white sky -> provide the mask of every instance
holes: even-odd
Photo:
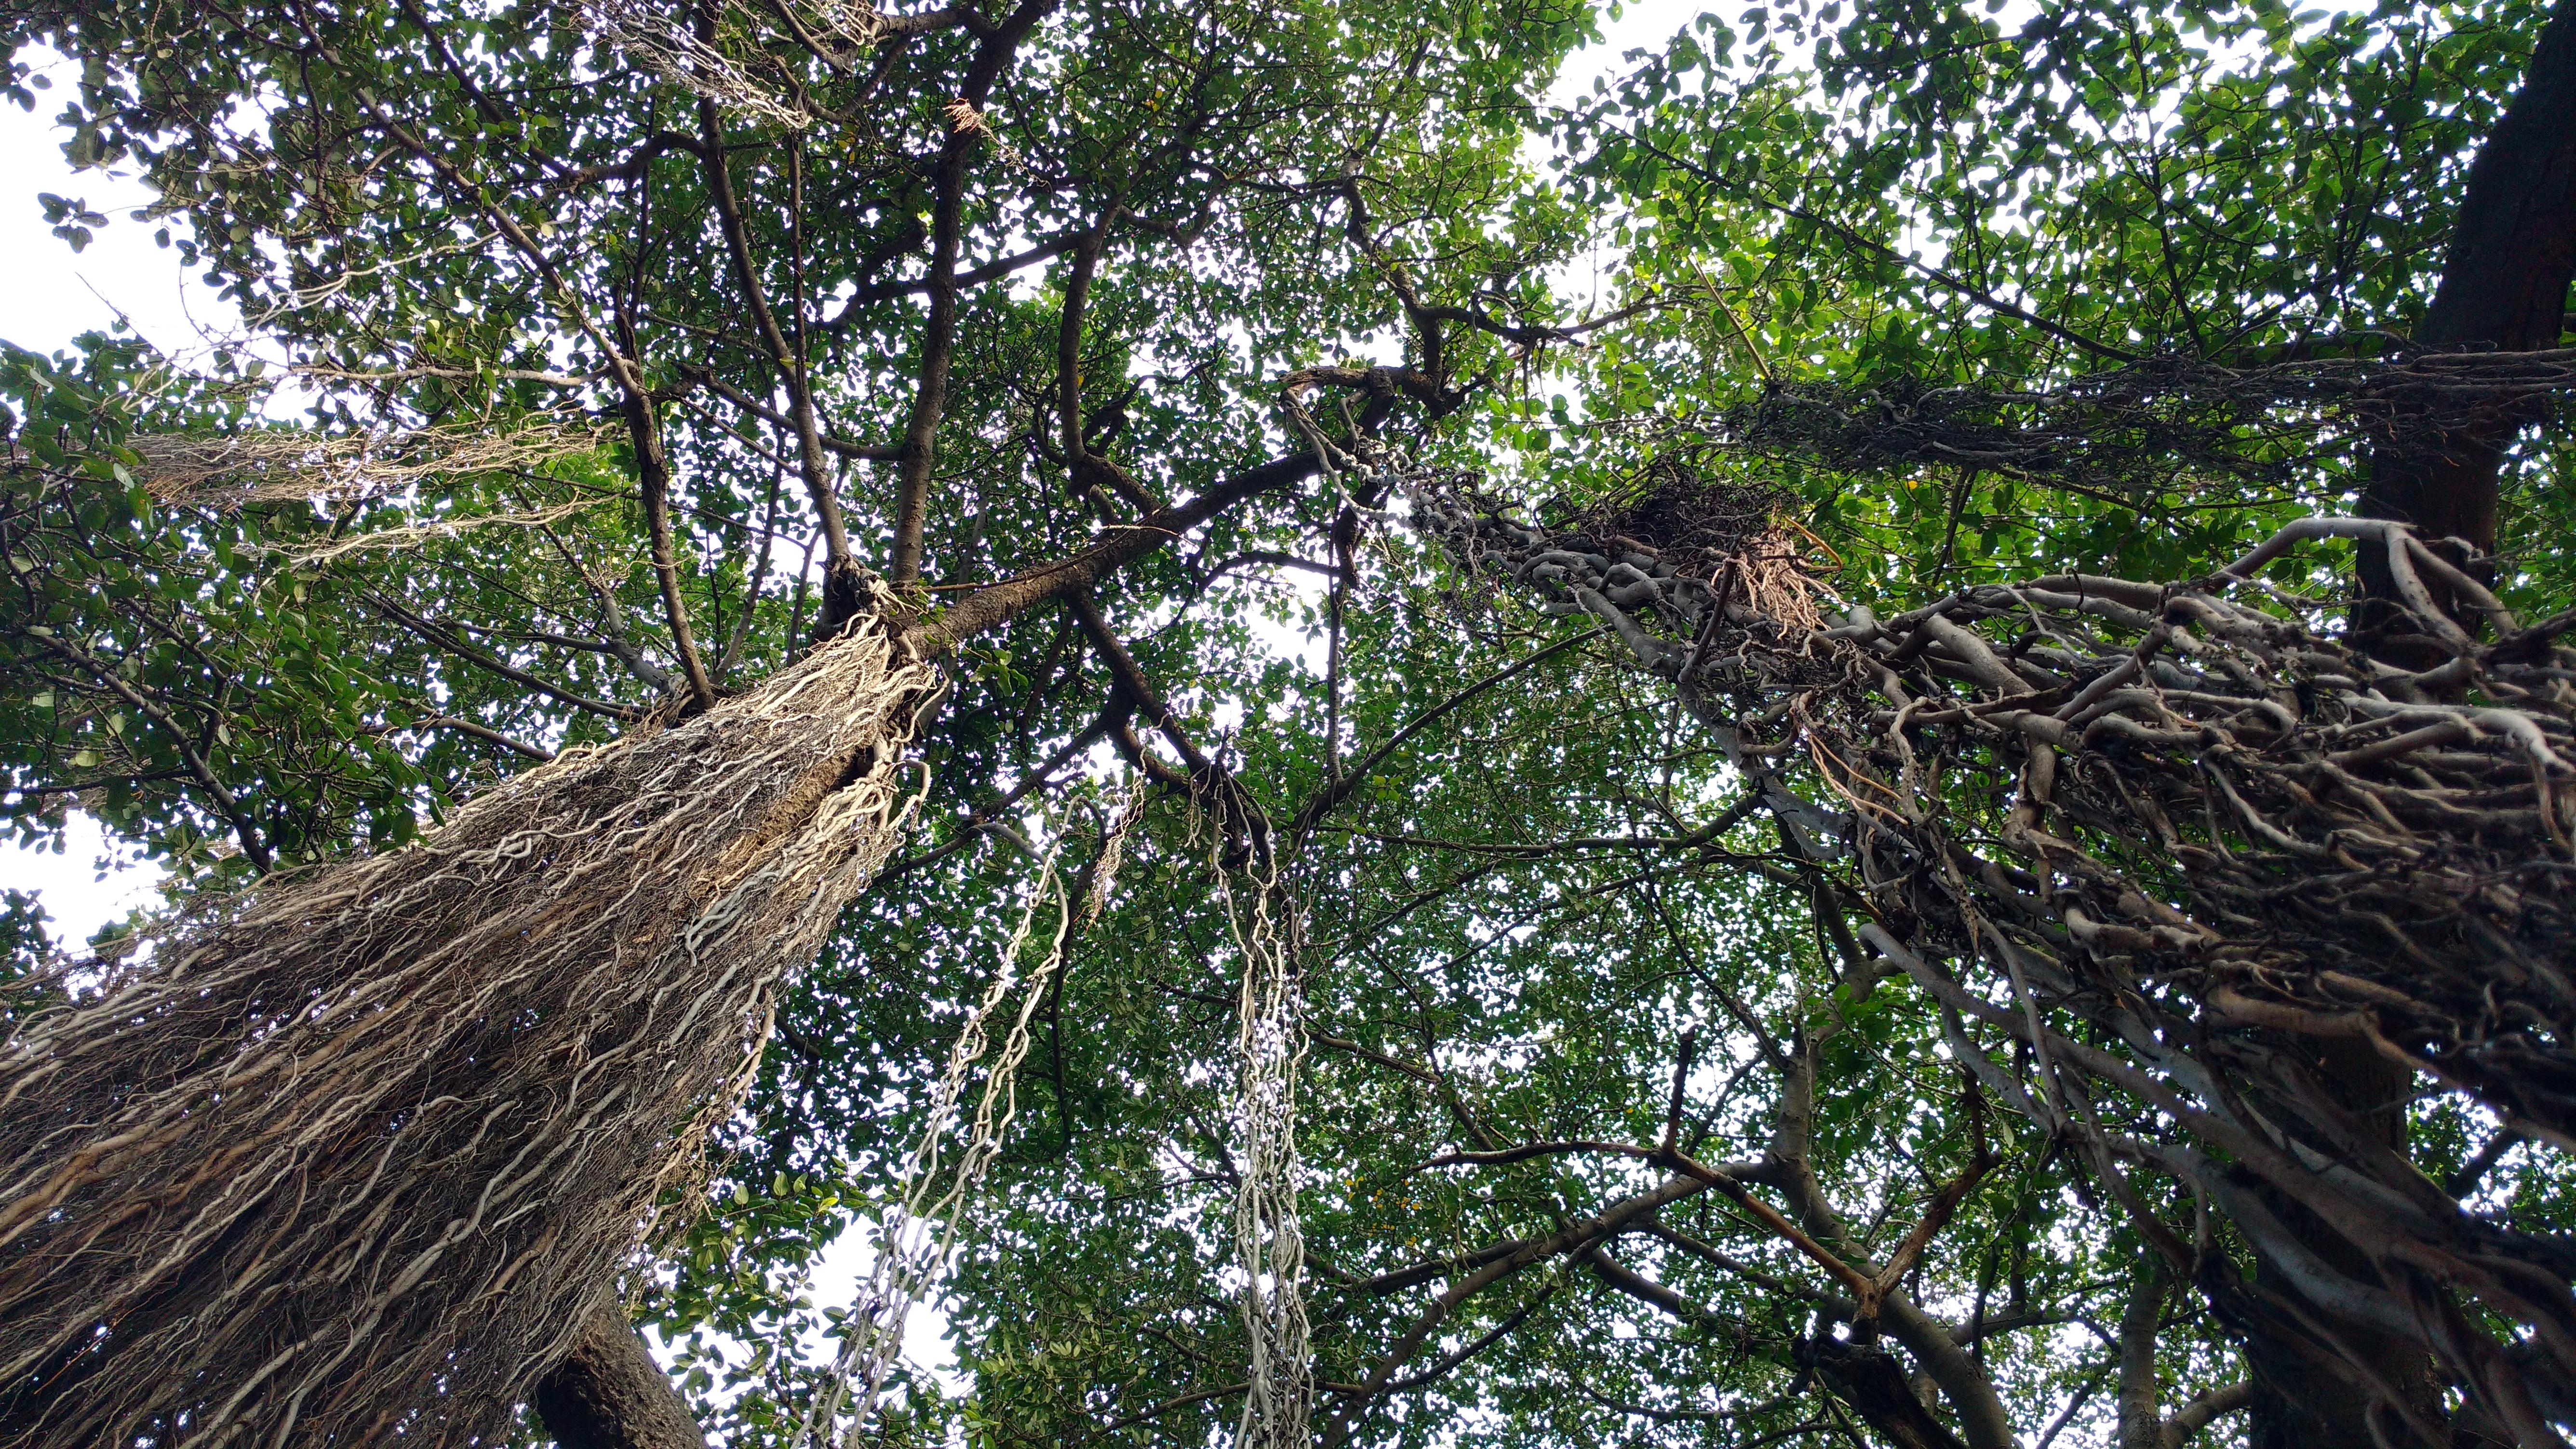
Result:
[[[201,286],[185,281],[175,251],[155,247],[151,227],[129,222],[124,214],[150,198],[140,183],[98,171],[72,173],[50,122],[71,89],[66,71],[33,115],[0,101],[0,278],[0,337],[40,353],[60,349],[81,332],[109,327],[122,308],[144,336],[167,351],[191,351],[198,345],[189,307],[202,317],[228,319],[232,312]],[[94,821],[76,813],[57,854],[0,843],[0,887],[35,891],[48,909],[57,941],[75,944],[130,909],[151,904],[158,869],[114,868],[99,880],[106,842]],[[113,219],[80,255],[51,233],[37,199],[41,192],[81,199]]]
[[[64,348],[79,332],[107,328],[121,315],[161,351],[182,356],[199,353],[238,322],[238,312],[181,269],[176,251],[154,245],[155,223],[137,223],[128,214],[151,199],[134,177],[110,171],[71,172],[51,120],[72,91],[73,70],[56,63],[54,90],[39,92],[39,108],[33,115],[0,101],[0,285],[0,337],[40,353]],[[32,851],[0,841],[0,887],[36,891],[52,918],[56,940],[75,946],[108,922],[155,903],[159,868],[114,859],[95,821],[75,813],[57,851]],[[1560,104],[1589,93],[1594,77],[1617,71],[1625,50],[1660,44],[1699,11],[1689,0],[1647,0],[1603,21],[1604,43],[1577,54],[1550,94]],[[871,1255],[854,1231],[824,1254],[813,1283],[817,1303],[847,1303]],[[905,1356],[958,1386],[943,1316],[929,1303],[910,1317]],[[81,254],[53,235],[36,198],[42,192],[72,198],[111,218]]]

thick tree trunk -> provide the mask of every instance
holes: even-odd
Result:
[[[2523,84],[2471,166],[2434,299],[2413,339],[2419,347],[2521,351],[2555,347],[2563,328],[2571,279],[2576,279],[2576,5],[2561,4],[2542,31]],[[2412,523],[2428,538],[2461,538],[2483,554],[2496,549],[2502,450],[2525,419],[2506,410],[2478,427],[2400,436],[2377,450],[2358,513]],[[2307,1443],[2372,1443],[2370,1395],[2354,1393],[2340,1366],[2282,1353],[2256,1336],[2247,1344],[2256,1374],[2249,1439],[2256,1449],[2287,1449]],[[2343,1044],[2342,1059],[2325,1063],[2329,1087],[2345,1107],[2361,1112],[2402,1152],[2407,1128],[2402,1104],[2414,1089],[2412,1074],[2355,1044]],[[2439,1388],[2429,1359],[2417,1348],[2387,1335],[2352,1330],[2350,1346],[2429,1420],[2440,1422]],[[2355,621],[2366,633],[2379,633],[2404,619],[2384,554],[2361,550],[2362,599]],[[2340,1272],[2367,1275],[2367,1256],[2335,1234],[2319,1230],[2315,1246]],[[2292,1204],[2279,1203],[2291,1222],[2307,1217]]]
[[[595,1305],[586,1317],[576,1343],[564,1363],[534,1386],[531,1406],[561,1449],[706,1449],[706,1438],[688,1407],[612,1297]]]
[[[940,680],[878,625],[842,635],[759,688],[692,719],[561,758],[485,793],[416,845],[268,885],[106,995],[29,1023],[0,1061],[0,1443],[68,1449],[114,1444],[489,1443],[536,1378],[562,1362],[661,1194],[699,1171],[698,1136],[722,1117],[757,1059],[777,983],[804,965],[895,844],[911,804],[899,761]]]
[[[2576,5],[2561,4],[2541,34],[2522,88],[2478,153],[2469,173],[2435,297],[2413,340],[2420,347],[2520,351],[2555,347],[2563,329],[2570,281],[2576,278]],[[2522,420],[2507,414],[2480,428],[2395,438],[2378,452],[2358,510],[2364,516],[2409,521],[2431,538],[2458,537],[2487,552],[2497,541],[2498,474],[2503,449]],[[2377,599],[2393,594],[2384,569],[2365,566],[2365,593]]]
[[[2351,1364],[2316,1353],[2306,1335],[2281,1325],[2282,1333],[2248,1332],[2245,1347],[2252,1375],[2249,1433],[2250,1449],[2304,1449],[2311,1445],[2380,1443],[2371,1430],[2373,1395],[2354,1384]],[[2320,1079],[2337,1102],[2367,1123],[2390,1149],[2404,1156],[2409,1134],[2405,1107],[2415,1088],[2414,1074],[2355,1041],[2331,1041],[2316,1045]],[[2346,1322],[2337,1324],[2349,1350],[2428,1423],[2444,1422],[2440,1383],[2431,1357],[2413,1343]],[[2378,1277],[2370,1256],[2283,1194],[2266,1191],[2263,1196],[2281,1220],[2299,1226],[2308,1245],[2338,1273],[2365,1283]],[[2279,1292],[2298,1297],[2281,1266],[2258,1255],[2258,1274]]]

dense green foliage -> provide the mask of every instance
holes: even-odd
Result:
[[[2369,352],[2426,306],[2463,168],[2526,66],[2544,8],[2525,0],[2294,13],[2279,5],[1778,5],[1703,17],[1564,111],[1542,104],[1546,81],[1597,20],[1570,4],[1028,4],[1028,37],[987,68],[1001,9],[872,49],[798,44],[769,9],[724,9],[716,44],[807,122],[715,110],[611,48],[568,4],[118,4],[25,7],[0,26],[21,103],[58,105],[73,161],[141,170],[176,248],[252,320],[242,348],[194,374],[117,337],[0,357],[9,454],[0,467],[0,811],[28,842],[84,809],[194,892],[414,837],[460,797],[537,757],[681,707],[686,675],[652,557],[647,453],[668,454],[676,588],[714,686],[739,689],[793,656],[822,608],[831,493],[861,563],[894,576],[923,614],[1077,552],[1087,538],[1326,437],[1483,472],[1548,518],[1624,496],[1674,462],[1780,489],[1846,598],[1894,612],[1960,584],[2055,568],[2179,578],[2355,491],[2357,456],[2258,425],[2235,436],[2264,481],[2179,463],[2135,489],[1943,466],[1850,473],[1789,447],[1713,447],[1711,421],[1786,382],[1880,391],[2037,388],[2144,358],[2261,363]],[[1906,1287],[1952,1326],[2026,1442],[2109,1442],[2119,1323],[2145,1285],[2168,1413],[2244,1374],[2230,1330],[2156,1271],[2080,1161],[1965,1086],[1927,1000],[1851,979],[1799,863],[1662,687],[1589,638],[1462,702],[1460,692],[1586,631],[1465,574],[1345,473],[1263,491],[1102,584],[1102,607],[1194,738],[1284,825],[1333,792],[1287,865],[1307,915],[1305,1218],[1324,1421],[1438,1291],[1369,1279],[1560,1229],[1657,1180],[1647,1162],[1592,1152],[1430,1168],[1442,1154],[1564,1141],[1652,1145],[1684,1071],[1679,1142],[1706,1162],[1802,1151],[1855,1246],[1883,1258],[1985,1139],[2000,1157]],[[1231,1428],[1244,1348],[1231,1287],[1226,1107],[1236,974],[1206,825],[1165,792],[1042,1010],[1013,1128],[945,1300],[957,1374],[912,1380],[885,1443],[1200,1443]],[[722,1443],[779,1444],[813,1381],[811,1263],[887,1198],[935,1075],[1050,845],[1075,872],[1097,860],[1126,766],[1092,726],[1115,696],[1101,652],[1052,604],[963,642],[911,846],[788,995],[760,1079],[714,1153],[709,1209],[637,1287]],[[1533,1265],[1459,1307],[1365,1420],[1356,1442],[1409,1446],[1853,1442],[1868,1430],[1807,1366],[1833,1290],[1790,1245],[1711,1192],[1607,1251]],[[2507,491],[2505,593],[2542,613],[2576,597],[2563,435],[2519,443]],[[2571,1228],[2564,1163],[2515,1148],[2475,1202],[2538,1234]],[[2488,1141],[2493,1124],[2438,1100],[2419,1109],[2416,1158],[2438,1181]],[[245,437],[263,460],[190,470],[168,439]],[[82,63],[75,92],[27,90],[36,43]],[[905,499],[927,514],[918,577],[901,577]],[[1678,1294],[1671,1312],[1617,1286],[1621,1266]],[[376,472],[314,449],[376,434]],[[2002,785],[1967,774],[1961,810],[1995,809]],[[1782,1127],[1812,1058],[1812,1128]]]

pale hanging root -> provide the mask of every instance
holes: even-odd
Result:
[[[645,1239],[657,1199],[699,1169],[702,1134],[728,1112],[757,1060],[780,978],[808,963],[843,908],[881,866],[915,804],[900,758],[939,686],[873,618],[757,690],[669,728],[563,756],[486,794],[412,848],[258,888],[228,918],[201,925],[104,998],[38,1018],[0,1049],[0,1445],[457,1444],[495,1441],[527,1384],[566,1352],[586,1304]]]
[[[1117,874],[1123,864],[1127,840],[1141,822],[1151,796],[1149,781],[1139,775],[1131,783],[1121,806],[1105,835],[1078,920],[1078,926],[1084,930],[1097,921],[1106,908],[1114,890]]]
[[[220,437],[146,435],[129,444],[140,457],[143,485],[161,502],[227,511],[262,502],[352,501],[399,494],[429,479],[479,473],[522,472],[598,452],[614,434],[608,424],[544,415],[501,428],[484,421],[420,429],[319,437],[300,431],[251,431]]]
[[[1314,1387],[1303,1291],[1302,1236],[1297,1214],[1296,1086],[1305,1051],[1298,996],[1301,936],[1296,905],[1274,869],[1248,878],[1252,891],[1248,910],[1237,898],[1232,874],[1218,866],[1220,893],[1242,964],[1237,1023],[1237,1094],[1232,1115],[1233,1153],[1240,1176],[1234,1222],[1239,1265],[1245,1276],[1242,1307],[1249,1343],[1247,1390],[1236,1443],[1246,1449],[1309,1449]]]
[[[1016,1113],[1016,1071],[1030,1049],[1030,1022],[1053,974],[1061,969],[1073,915],[1049,851],[991,986],[967,1018],[934,1093],[928,1121],[905,1166],[901,1193],[880,1224],[880,1242],[874,1268],[843,1323],[842,1347],[790,1445],[794,1449],[812,1442],[854,1444],[874,1413],[901,1345],[907,1315],[953,1250],[963,1205],[983,1180]],[[988,1022],[1025,980],[1027,985],[1000,1054],[987,1076],[966,1146],[944,1192],[933,1199],[945,1141],[957,1122],[967,1076],[989,1046]],[[1018,967],[1041,905],[1052,899],[1057,917],[1044,959],[1025,979]],[[835,1432],[845,1403],[850,1413],[845,1439]]]

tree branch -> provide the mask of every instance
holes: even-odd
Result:
[[[247,858],[263,875],[273,868],[273,859],[261,835],[232,792],[221,782],[188,734],[164,708],[129,685],[114,668],[84,648],[52,634],[39,635],[22,632],[21,637],[34,639],[47,649],[95,678],[112,693],[160,727],[171,739],[191,775],[209,795],[234,832]]]
[[[959,288],[956,271],[963,217],[965,171],[982,132],[961,119],[953,123],[935,169],[932,251],[928,272],[930,303],[922,331],[920,372],[903,442],[888,580],[899,588],[920,582],[928,496],[954,349]],[[1025,0],[981,42],[958,91],[958,104],[970,116],[984,104],[996,79],[1023,38],[1059,0]]]
[[[577,709],[630,723],[644,718],[646,712],[633,707],[576,695],[478,650],[407,610],[383,594],[370,591],[366,596],[371,605],[438,648],[483,669]]]

